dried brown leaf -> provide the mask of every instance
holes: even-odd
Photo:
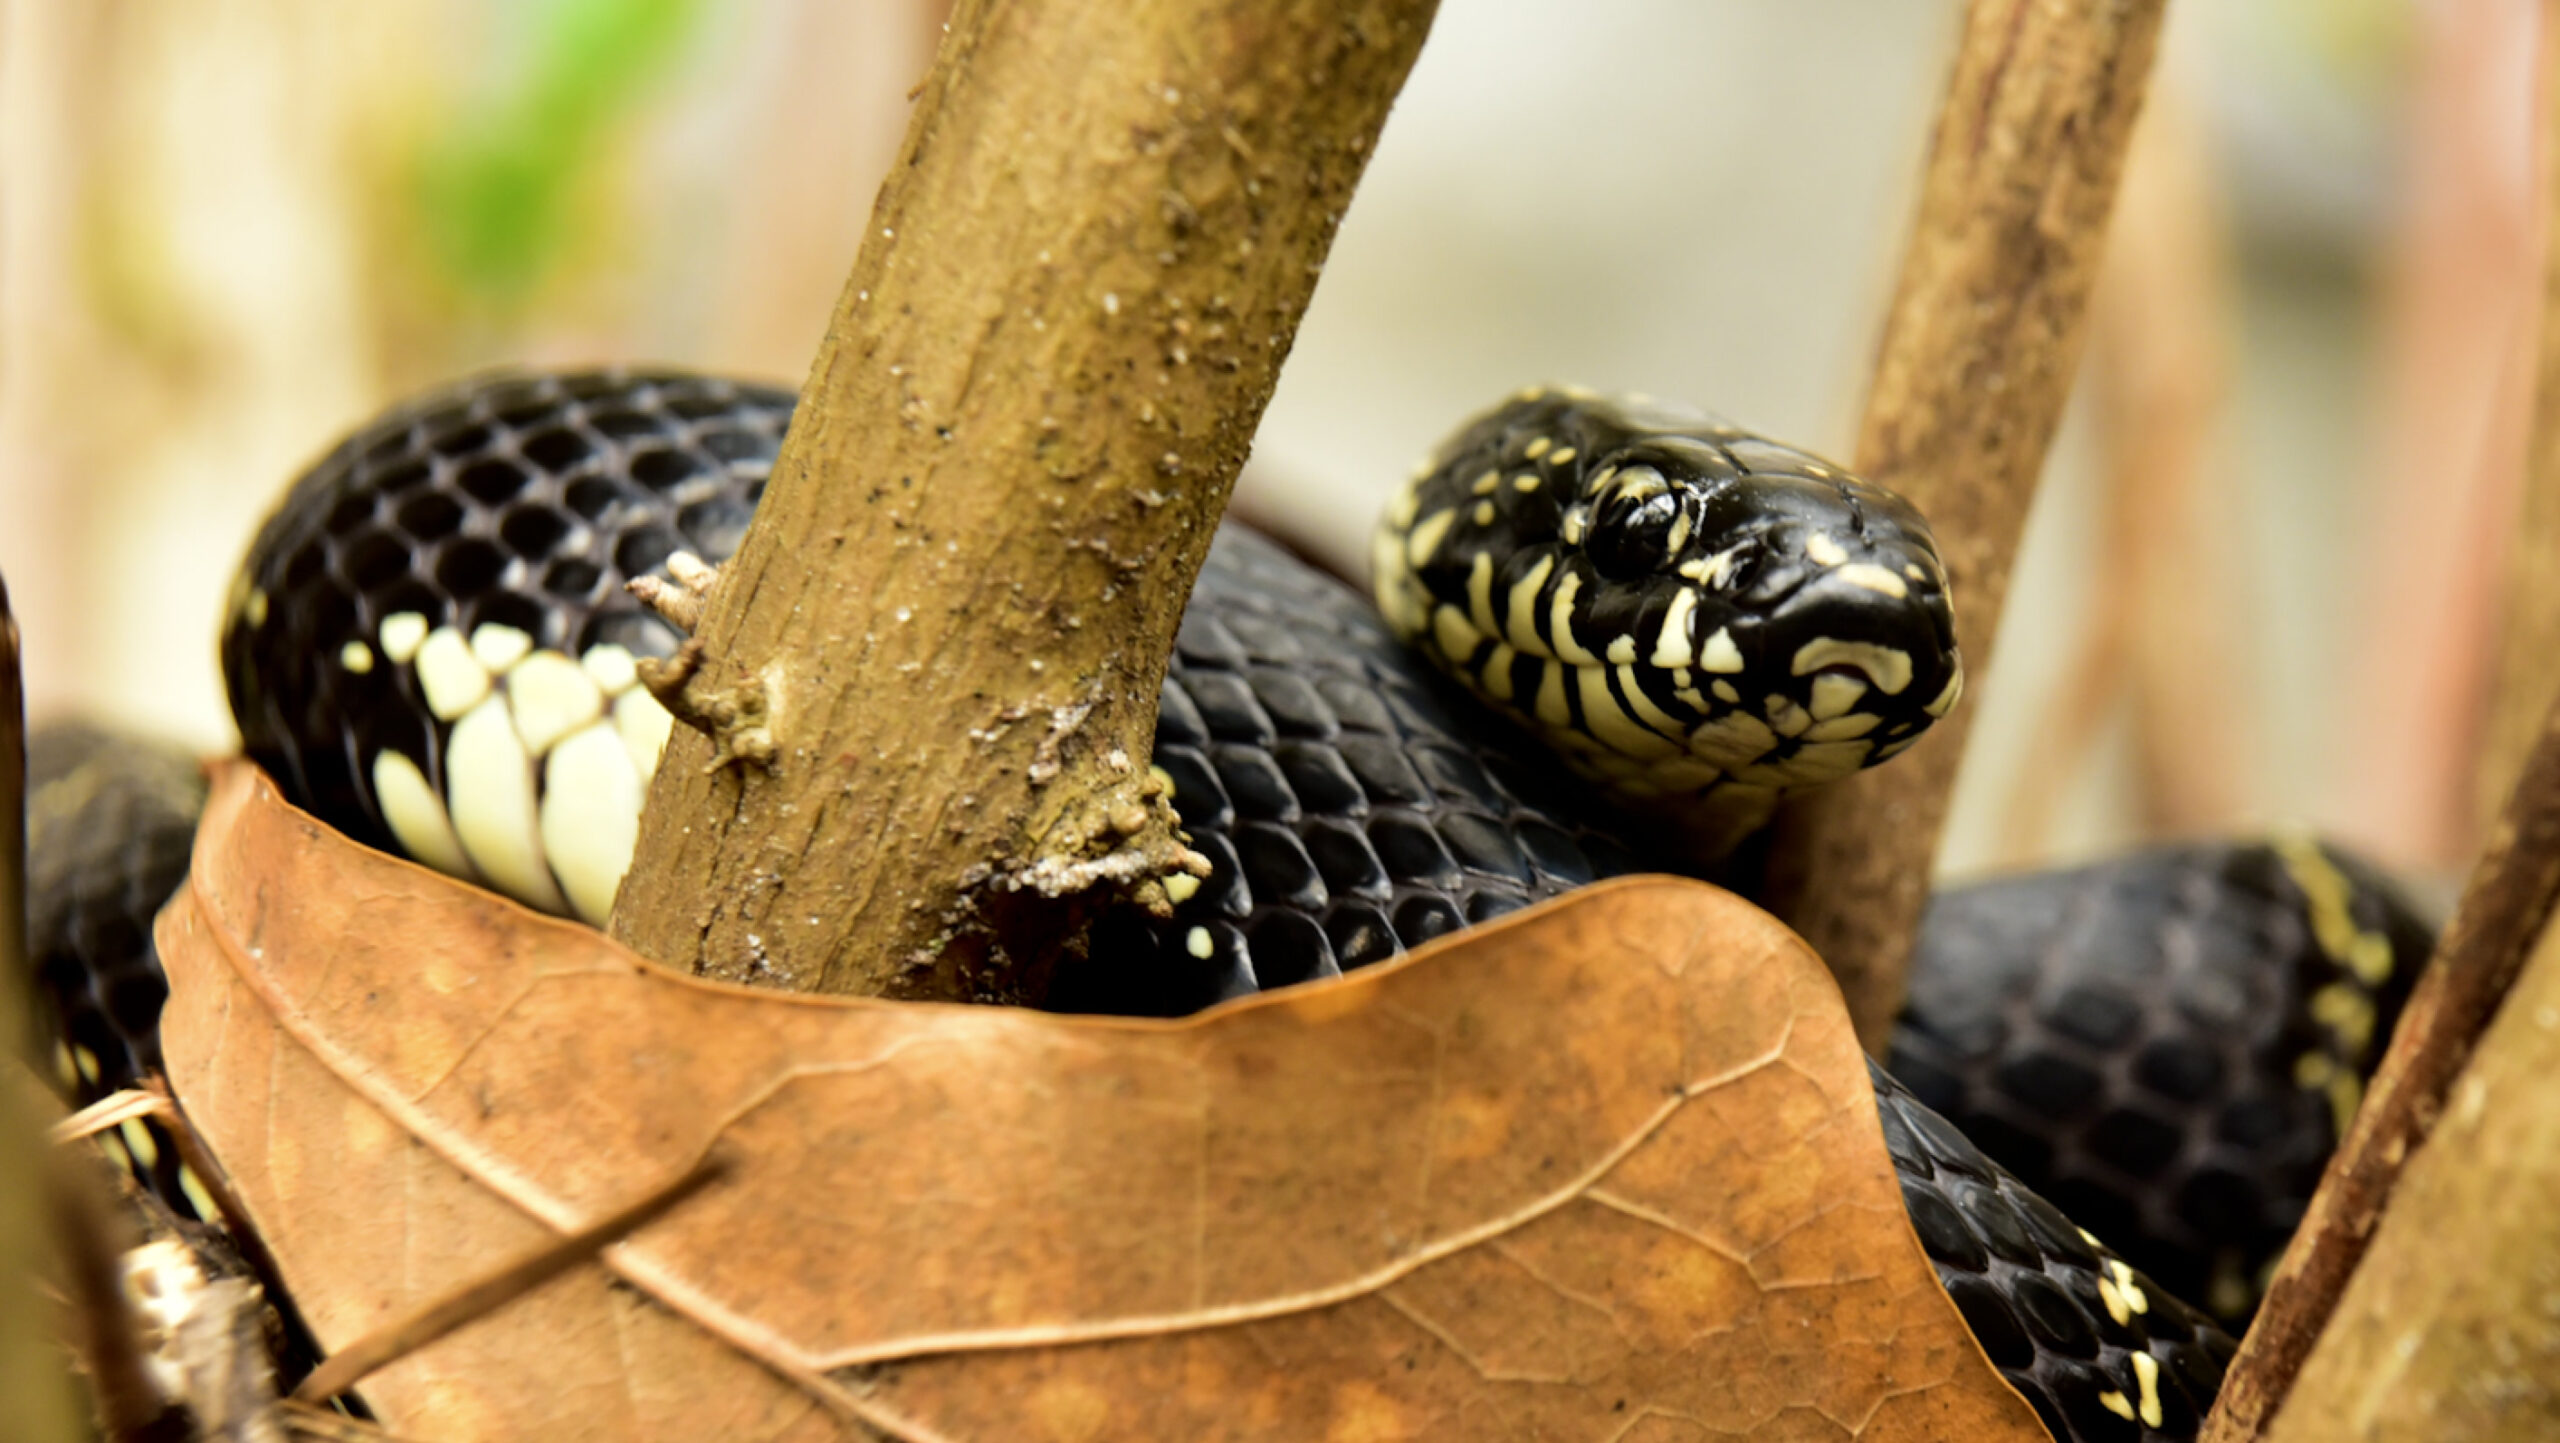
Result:
[[[1360,974],[1170,1023],[753,992],[672,975],[593,934],[352,845],[287,806],[242,763],[219,775],[188,886],[159,924],[174,995],[162,1028],[173,1080],[271,1244],[323,1344],[338,1345],[502,1258],[595,1219],[718,1147],[727,1178],[603,1256],[374,1376],[365,1391],[393,1430],[458,1443],[472,1438],[1001,1439],[2040,1439],[2041,1430],[1976,1349],[1908,1231],[1858,1051],[1831,981],[1801,942],[1747,903],[1694,883],[1639,878],[1599,887]]]

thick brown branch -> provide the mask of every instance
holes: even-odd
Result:
[[[772,754],[762,764],[705,770],[712,743],[680,730],[654,783],[612,930],[647,954],[715,976],[837,992],[1004,999],[1037,996],[1046,964],[1078,931],[1080,901],[1107,887],[1160,904],[1160,877],[1199,864],[1173,837],[1173,812],[1147,767],[1161,676],[1180,612],[1339,220],[1435,7],[1432,0],[1139,0],[1102,12],[1063,0],[961,0],[751,531],[704,610],[690,696],[759,695]]]
[[[2318,1443],[2349,1438],[2385,1443],[2548,1436],[2560,1415],[2560,1233],[2540,1201],[2560,1196],[2560,930],[2546,926],[2529,962],[2453,1087],[2443,1124],[2409,1162],[2374,1238],[2268,1435],[2278,1443]]]
[[[2278,1409],[2366,1251],[2406,1160],[2424,1146],[2446,1107],[2448,1093],[2513,984],[2560,896],[2560,706],[2551,710],[2507,808],[2401,1020],[2348,1137],[2335,1155],[2233,1365],[2202,1437],[2205,1443],[2236,1443],[2257,1438]]]
[[[2046,0],[1972,0],[1855,451],[1860,472],[1909,496],[1931,519],[1951,574],[1961,642],[1977,680],[1986,672],[2018,537],[2080,354],[2087,305],[2124,156],[2147,81],[2165,0],[2108,0],[2067,6]],[[1878,1050],[1902,1002],[1904,970],[1971,712],[1960,708],[1898,763],[1835,785],[1782,815],[1770,863],[1769,901],[1835,969],[1864,1043]]]

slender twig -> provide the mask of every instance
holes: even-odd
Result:
[[[1960,640],[1977,679],[1987,666],[2024,517],[2079,360],[2087,306],[2120,170],[2151,66],[2165,0],[2104,0],[2064,6],[2033,0],[1972,0],[1860,430],[1856,468],[1911,498],[1932,520],[1952,581]],[[1907,963],[1971,710],[1960,708],[1900,761],[1833,786],[1782,816],[1770,863],[1769,901],[1834,968],[1864,1043],[1879,1049],[1901,1004]]]
[[[2447,1093],[2509,989],[2560,899],[2560,705],[2550,709],[2522,776],[2406,1010],[2346,1140],[2336,1153],[2230,1370],[2202,1443],[2241,1443],[2258,1438],[2283,1404],[2306,1357],[2360,1263],[2405,1161],[2424,1144],[2444,1110]]]
[[[500,1308],[585,1261],[665,1213],[718,1179],[726,1169],[717,1158],[707,1158],[683,1175],[582,1229],[534,1248],[372,1330],[328,1357],[294,1390],[293,1400],[317,1404],[351,1389],[367,1375]]]

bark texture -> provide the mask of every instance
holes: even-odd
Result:
[[[2298,1383],[2267,1436],[2276,1443],[2487,1443],[2560,1437],[2560,1230],[2553,1227],[2547,1200],[2560,1196],[2560,929],[2545,928],[2531,959],[2450,1094],[2445,1119],[2409,1164],[2369,1251],[2303,1367]]]
[[[1951,577],[1960,640],[1975,684],[1986,674],[2019,534],[2082,349],[2088,303],[2123,162],[2152,63],[2166,0],[1971,0],[1863,419],[1854,462],[1859,473],[1902,492],[1930,517]],[[1834,968],[1865,1045],[1879,1052],[1904,996],[1904,974],[1971,712],[1960,707],[1898,762],[1829,787],[1782,813],[1768,871],[1770,903]]]
[[[2367,1252],[2407,1160],[2425,1146],[2446,1109],[2447,1099],[2560,900],[2560,706],[2550,711],[2510,802],[2405,1011],[2345,1141],[2331,1163],[2230,1369],[2201,1443],[2236,1443],[2256,1439],[2284,1406],[2307,1357]],[[2463,1247],[2482,1246],[2482,1263],[2497,1262],[2481,1237],[2485,1219],[2473,1216],[2451,1230]],[[2530,1225],[2550,1228],[2549,1210],[2518,1195],[2507,1203],[2528,1213]]]
[[[1062,0],[962,0],[812,373],[756,523],[709,599],[676,700],[711,736],[679,730],[654,781],[612,932],[649,956],[711,976],[833,992],[1014,1001],[1038,996],[1047,963],[1080,932],[1081,903],[1118,888],[1150,902],[1169,873],[1206,867],[1174,839],[1170,806],[1147,770],[1159,687],[1179,615],[1349,196],[1435,9],[1434,0],[1133,0],[1106,13]]]

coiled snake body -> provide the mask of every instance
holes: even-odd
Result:
[[[1382,612],[1248,532],[1221,532],[1192,599],[1164,690],[1155,757],[1186,829],[1214,869],[1163,921],[1130,908],[1104,917],[1086,962],[1059,977],[1052,1006],[1157,1014],[1332,974],[1637,864],[1632,836],[1678,833],[1695,856],[1730,847],[1785,793],[1891,754],[1954,704],[1961,684],[1942,570],[1916,513],[1813,457],[1671,408],[1536,391],[1514,399],[1455,438],[1398,499],[1375,555]],[[2237,1308],[2297,1214],[2331,1140],[2337,1091],[2384,1034],[2427,938],[2378,884],[2321,848],[2191,848],[2144,863],[2173,881],[2126,893],[2093,872],[2050,893],[2061,905],[1985,919],[1943,900],[1933,915],[1896,1061],[1943,1111],[2007,1130],[2004,1158],[2107,1215],[2111,1253],[1879,1069],[1878,1100],[1915,1227],[1976,1337],[2063,1439],[2191,1437],[2232,1345],[2221,1329],[2132,1266],[2169,1271]],[[252,547],[224,625],[223,664],[247,749],[298,802],[344,830],[551,910],[600,920],[630,854],[642,790],[670,724],[632,670],[679,639],[622,589],[681,549],[719,560],[743,534],[789,416],[790,393],[691,375],[603,373],[485,379],[395,410],[346,441],[298,483]],[[150,1065],[155,1008],[137,1000],[134,967],[60,936],[38,940],[68,1082],[93,1094]],[[2138,892],[2148,910],[2052,971],[2016,961]],[[166,845],[124,850],[153,864],[123,892],[163,896],[177,880]],[[1562,777],[1521,731],[1538,731],[1616,802]],[[2061,1107],[2047,1083],[2067,1073],[2085,1081]],[[2200,938],[2233,963],[2200,969]]]

